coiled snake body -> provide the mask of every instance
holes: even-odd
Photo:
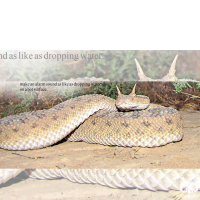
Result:
[[[79,126],[79,128],[73,133],[69,139],[71,141],[83,141],[91,143],[97,143],[107,145],[129,146],[130,147],[136,146],[151,147],[164,145],[170,142],[180,141],[183,136],[181,116],[178,111],[170,107],[165,107],[153,104],[150,104],[149,98],[145,96],[135,94],[135,86],[130,95],[122,95],[118,88],[118,97],[116,101],[108,97],[101,95],[91,95],[81,96],[64,102],[48,110],[41,110],[7,117],[0,120],[0,148],[11,150],[20,150],[37,149],[51,145],[61,140],[73,131]],[[122,111],[137,110],[133,112],[117,112],[117,108]]]

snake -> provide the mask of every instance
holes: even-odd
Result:
[[[118,96],[116,100],[110,98],[103,95],[93,94],[95,95],[84,95],[66,101],[46,110],[41,110],[23,113],[6,117],[0,120],[0,148],[11,150],[32,150],[46,147],[54,144],[66,137],[69,136],[69,141],[83,141],[89,143],[96,143],[106,145],[112,145],[127,147],[153,147],[165,145],[168,143],[179,141],[183,138],[183,125],[180,113],[175,109],[171,107],[166,107],[154,104],[150,104],[150,100],[147,96],[141,95],[136,95],[135,90],[136,84],[129,95],[122,95],[118,87],[117,88]]]
[[[193,192],[197,192],[200,188],[200,169],[24,169],[0,169],[0,184],[4,183],[8,180],[15,177],[23,171],[31,178],[44,179],[57,179],[64,178],[72,182],[78,183],[97,184],[108,187],[113,188],[124,189],[131,188],[144,189],[152,191],[166,191],[173,190]]]

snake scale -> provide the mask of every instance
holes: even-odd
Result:
[[[34,169],[26,169],[25,172],[28,176],[32,178],[43,179],[55,179],[64,178],[70,181],[78,183],[87,183],[98,184],[109,187],[114,188],[131,188],[146,189],[154,191],[159,190],[167,191],[170,190],[175,190],[182,191],[186,189],[191,192],[195,192],[200,189],[200,169]],[[14,177],[23,171],[23,169],[0,169],[0,184],[4,183],[8,180]]]
[[[90,143],[98,143],[106,145],[154,147],[164,145],[170,142],[180,141],[183,136],[181,116],[178,111],[172,108],[150,104],[147,96],[135,95],[135,86],[132,92],[129,96],[123,95],[118,91],[119,95],[117,101],[101,95],[88,95],[75,98],[62,103],[48,110],[35,111],[5,118],[0,121],[0,147],[9,150],[21,150],[36,149],[48,146],[53,144],[70,134],[69,141],[84,141]],[[73,182],[84,183],[95,183],[115,188],[135,188],[153,190],[179,190],[189,187],[192,183],[196,190],[200,190],[200,170],[196,169],[38,169],[34,170],[14,169],[0,169],[0,184],[5,182],[11,178],[24,171],[31,177],[41,179],[46,179],[65,178]],[[129,112],[117,112],[117,110],[127,111],[128,110],[136,110]],[[176,56],[171,68],[175,68]],[[138,70],[140,67],[136,61]]]

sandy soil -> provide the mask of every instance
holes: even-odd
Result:
[[[183,192],[177,191],[171,191],[167,192],[163,191],[157,191],[155,192],[146,190],[130,189],[115,189],[95,184],[85,184],[73,183],[65,179],[55,180],[40,180],[28,178],[24,178],[22,173],[17,177],[9,181],[5,184],[0,187],[0,199],[5,200],[9,199],[10,200],[56,200],[72,199],[75,200],[90,200],[88,199],[103,200],[105,199],[114,200],[124,199],[129,200],[149,200],[177,199],[175,200],[186,199],[191,199],[195,200],[200,199],[200,191],[188,194]]]
[[[180,111],[183,118],[184,130],[184,137],[182,141],[175,143],[171,143],[165,146],[152,148],[135,148],[113,147],[95,144],[89,144],[82,142],[66,142],[42,149],[26,151],[14,151],[20,155],[12,154],[15,152],[0,149],[0,168],[66,168],[64,167],[71,168],[200,168],[200,111]]]

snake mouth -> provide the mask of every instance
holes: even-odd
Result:
[[[149,107],[150,104],[120,104],[122,105],[117,105],[117,108],[122,111],[130,111],[139,110],[143,110]]]
[[[150,104],[141,104],[137,106],[137,110],[143,110],[148,108]]]
[[[129,104],[125,105],[119,105],[117,106],[119,110],[124,111],[130,111],[139,110],[140,109],[138,105],[132,105]]]

